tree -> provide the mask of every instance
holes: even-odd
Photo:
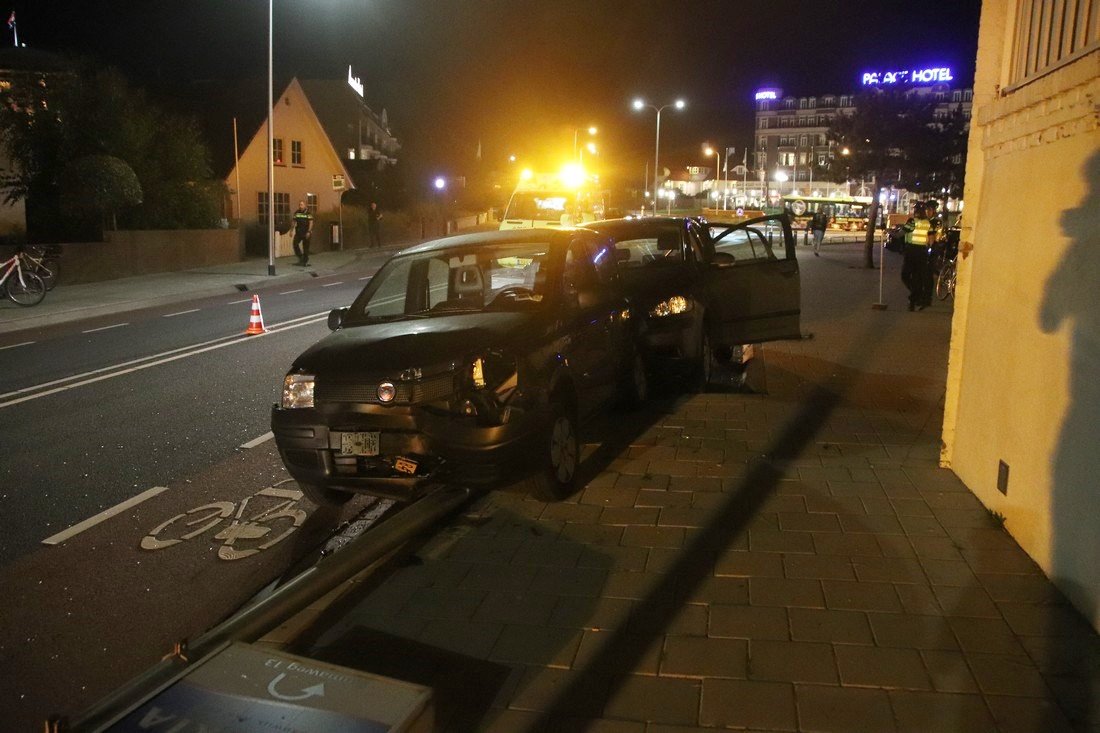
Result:
[[[936,103],[932,97],[911,92],[876,90],[859,97],[854,114],[838,115],[828,133],[834,151],[827,172],[834,180],[873,179],[875,187],[865,245],[865,265],[873,268],[874,224],[877,220],[881,191],[888,186],[937,194],[946,189],[951,194],[961,191],[963,170],[965,166],[966,122],[960,111],[948,118],[937,118]]]
[[[0,133],[15,172],[0,182],[8,201],[26,199],[28,215],[28,235],[41,241],[85,235],[88,210],[78,202],[64,201],[62,191],[68,166],[80,157],[102,155],[121,160],[136,177],[140,193],[140,204],[112,208],[122,228],[190,228],[214,226],[220,216],[224,184],[213,178],[207,149],[194,122],[159,111],[117,71],[86,61],[73,63],[71,73],[52,75],[28,104],[26,90],[7,90],[0,113]],[[100,165],[97,181],[109,173]],[[79,187],[64,184],[67,193]],[[93,171],[76,168],[87,175]],[[122,170],[112,164],[115,174]]]
[[[63,168],[61,179],[61,198],[63,210],[77,217],[95,215],[106,229],[109,220],[110,229],[117,229],[117,214],[119,210],[140,204],[142,200],[142,188],[132,168],[124,161],[116,157],[102,154],[95,154],[74,159]]]

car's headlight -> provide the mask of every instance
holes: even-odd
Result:
[[[315,376],[310,374],[292,373],[285,376],[282,392],[281,407],[286,408],[314,408]]]
[[[681,314],[692,310],[692,302],[683,296],[673,296],[656,304],[647,314],[651,317],[662,317]]]

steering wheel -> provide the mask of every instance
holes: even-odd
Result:
[[[496,293],[491,302],[495,302],[503,296],[519,299],[520,295],[534,296],[534,291],[531,289],[524,286],[512,285],[514,286],[507,286]]]

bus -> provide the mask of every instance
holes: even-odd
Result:
[[[827,197],[817,196],[783,195],[783,207],[791,214],[792,222],[795,228],[804,228],[808,227],[812,214],[823,209],[830,218],[830,229],[850,231],[865,231],[872,200],[871,196],[856,196],[840,195]]]
[[[596,190],[592,184],[586,182],[571,186],[564,183],[559,176],[537,175],[519,183],[512,195],[501,220],[500,230],[530,228],[553,228],[578,225],[604,218],[606,207],[606,192]]]

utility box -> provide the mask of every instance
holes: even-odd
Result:
[[[108,729],[113,732],[184,731],[232,731],[236,733],[269,733],[276,730],[291,733],[428,733],[433,727],[432,693],[429,688],[242,643],[234,643],[187,671],[161,691],[128,712]]]

